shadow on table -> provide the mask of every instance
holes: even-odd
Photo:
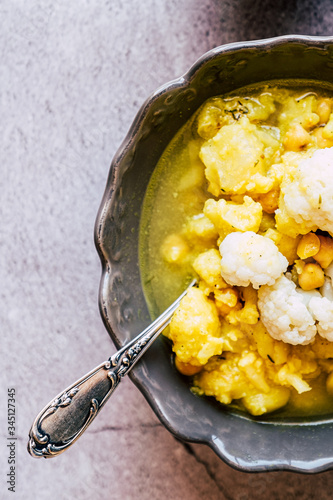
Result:
[[[333,33],[333,5],[331,0],[242,0],[225,3],[220,0],[221,28],[222,32],[226,30],[231,41],[242,40],[260,39],[288,34],[297,34],[327,36]]]

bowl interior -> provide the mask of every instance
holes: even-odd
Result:
[[[113,160],[105,193],[96,222],[96,244],[102,260],[103,270],[100,291],[100,307],[103,320],[115,344],[120,347],[137,334],[151,322],[141,284],[138,253],[140,213],[148,182],[159,158],[173,136],[206,99],[253,83],[277,79],[311,79],[333,83],[333,38],[324,38],[290,36],[256,42],[233,44],[212,50],[200,59],[185,76],[160,88],[141,108],[123,144]],[[140,389],[158,416],[168,429],[181,439],[205,443],[212,447],[221,458],[234,467],[245,471],[286,469],[307,472],[316,472],[331,468],[333,461],[331,447],[333,420],[326,419],[280,422],[271,418],[262,421],[229,411],[225,411],[215,402],[197,397],[190,392],[186,381],[171,364],[171,349],[165,339],[159,338],[131,372],[131,378]]]

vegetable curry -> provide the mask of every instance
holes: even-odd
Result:
[[[199,283],[185,295],[165,334],[171,339],[176,369],[188,378],[191,390],[198,395],[214,397],[220,403],[237,407],[255,416],[273,412],[278,415],[305,416],[331,414],[333,409],[333,98],[332,89],[313,82],[295,82],[279,81],[242,89],[234,93],[209,99],[177,134],[164,152],[154,172],[147,191],[142,214],[140,237],[140,262],[146,298],[153,315],[157,315],[183,290],[194,275]]]

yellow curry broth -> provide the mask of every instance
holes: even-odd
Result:
[[[292,177],[295,162],[317,149],[333,146],[333,98],[330,89],[316,87],[308,82],[290,86],[285,82],[272,82],[257,88],[246,88],[236,94],[209,99],[175,137],[162,156],[155,170],[147,191],[141,219],[140,248],[140,262],[144,289],[151,312],[155,316],[168,306],[175,297],[181,293],[193,275],[198,276],[199,286],[188,293],[174,316],[167,334],[172,341],[178,370],[191,378],[192,390],[200,395],[212,396],[224,404],[238,405],[253,415],[260,415],[283,408],[290,415],[328,414],[332,411],[333,379],[333,344],[317,335],[314,342],[308,345],[291,345],[270,337],[260,319],[257,304],[257,291],[251,287],[231,286],[221,276],[221,257],[218,249],[225,236],[236,231],[250,231],[270,238],[287,259],[292,279],[300,282],[302,273],[309,262],[319,267],[327,260],[327,252],[316,262],[312,256],[319,252],[313,249],[317,236],[309,238],[309,230],[289,219],[279,204],[280,184],[288,171]],[[279,218],[274,212],[281,208]],[[306,235],[310,242],[301,240]],[[303,261],[299,256],[301,246]]]

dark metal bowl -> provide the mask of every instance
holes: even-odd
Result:
[[[184,76],[161,87],[147,100],[138,113],[123,143],[113,159],[105,192],[96,222],[95,237],[103,268],[100,290],[100,310],[106,327],[117,348],[123,345],[151,322],[141,284],[138,260],[138,246],[140,213],[147,184],[159,158],[171,139],[179,129],[207,98],[234,90],[245,85],[273,79],[311,79],[333,83],[333,37],[284,36],[265,40],[235,43],[213,49],[200,58]],[[160,337],[131,373],[131,378],[142,392],[161,421],[175,436],[183,440],[208,444],[225,462],[238,469],[245,471],[291,470],[299,472],[318,472],[333,468],[333,418],[291,421],[268,419],[257,419],[224,410],[215,403],[192,394],[185,380],[170,364],[170,347]]]

